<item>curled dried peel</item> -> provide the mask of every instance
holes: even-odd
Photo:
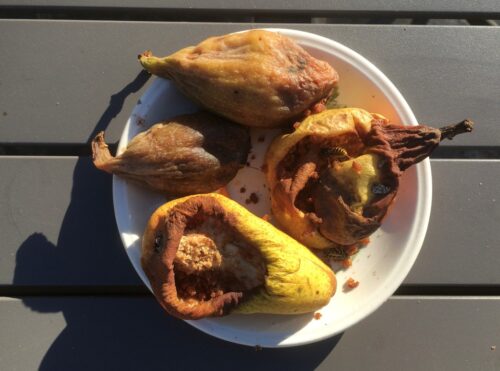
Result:
[[[262,219],[257,217],[235,202],[223,196],[215,194],[205,194],[186,197],[172,201],[160,207],[150,218],[143,237],[141,263],[158,301],[172,315],[186,319],[195,319],[211,316],[220,316],[233,311],[241,313],[261,313],[294,314],[314,311],[327,304],[336,289],[335,273],[306,248]],[[215,241],[221,259],[214,258],[214,252],[205,254],[204,264],[198,264],[187,273],[181,264],[176,263],[176,259],[184,259],[189,249],[182,245],[183,238],[192,238],[193,231],[204,234]],[[216,230],[211,234],[203,223],[208,223]]]
[[[359,136],[369,132],[371,128],[371,123],[375,116],[380,120],[385,120],[381,115],[374,116],[364,110],[352,108],[327,110],[315,115],[311,115],[302,122],[293,133],[283,135],[275,139],[269,148],[266,157],[266,174],[271,192],[272,211],[275,218],[282,228],[296,239],[311,248],[324,249],[332,246],[332,241],[324,237],[318,230],[316,221],[308,217],[307,213],[296,207],[295,202],[298,192],[302,190],[303,186],[293,192],[292,184],[298,181],[294,174],[288,174],[284,180],[279,168],[283,160],[288,156],[290,151],[300,142],[312,137],[319,142],[328,142],[328,148],[345,146],[346,141],[352,141],[353,145],[360,146]],[[316,163],[313,158],[311,163]]]
[[[472,122],[465,120],[458,124],[439,129],[432,128],[424,125],[414,126],[393,125],[380,115],[372,114],[357,108],[328,110],[309,117],[300,124],[295,132],[278,138],[272,144],[267,154],[267,177],[271,187],[272,210],[276,220],[292,236],[311,248],[328,248],[334,244],[347,245],[353,244],[367,237],[379,227],[399,188],[399,178],[404,170],[427,157],[442,140],[472,130]]]
[[[226,185],[244,165],[250,148],[250,138],[248,129],[207,112],[197,112],[197,113],[178,116],[154,125],[145,132],[140,133],[131,140],[124,152],[115,157],[111,156],[104,139],[104,133],[99,133],[92,142],[93,162],[97,168],[117,175],[153,190],[164,194],[176,196],[214,191]]]
[[[207,109],[240,124],[253,127],[273,127],[290,124],[312,106],[330,95],[338,80],[338,74],[329,64],[313,57],[292,40],[276,32],[261,30],[253,30],[209,38],[199,44],[182,49],[171,55],[162,58],[153,56],[149,51],[139,55],[140,64],[151,73],[171,80],[182,93]]]

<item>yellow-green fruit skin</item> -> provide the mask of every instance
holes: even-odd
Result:
[[[280,186],[280,181],[277,170],[280,164],[294,147],[301,141],[310,137],[324,139],[347,136],[359,137],[365,135],[370,131],[373,119],[387,120],[382,116],[357,108],[343,108],[341,109],[331,109],[309,116],[296,126],[295,131],[289,134],[284,134],[274,139],[266,154],[265,162],[267,170],[266,175],[271,192],[271,205],[273,216],[279,226],[291,236],[310,248],[317,249],[326,249],[332,247],[334,243],[322,235],[314,224],[308,219],[303,211],[297,208],[289,197]]]
[[[220,194],[212,193],[208,194],[188,196],[171,201],[161,207],[161,214],[165,215],[176,206],[193,197],[209,197],[217,201],[231,217],[233,221],[233,228],[246,239],[247,243],[251,244],[260,251],[265,261],[267,272],[264,285],[253,292],[245,295],[245,299],[234,308],[231,312],[246,314],[258,313],[279,314],[295,314],[313,312],[328,304],[336,289],[336,280],[334,272],[322,261],[307,248],[263,219],[258,217],[236,202]],[[158,222],[158,218],[154,217],[150,221],[146,230],[144,240],[148,241],[153,238],[151,234]],[[145,250],[143,245],[143,262],[153,253],[151,249]]]
[[[332,270],[307,248],[266,221],[256,216],[234,201],[219,195],[214,195],[218,199],[224,199],[225,204],[236,217],[236,229],[250,240],[252,244],[258,248],[266,261],[267,271],[265,286],[239,305],[233,312],[246,314],[257,313],[294,314],[312,312],[326,305],[334,294],[336,289],[336,279]]]
[[[244,32],[209,38],[197,45],[184,48],[166,57],[155,57],[148,51],[139,56],[140,63],[150,73],[171,80],[182,93],[205,108],[242,125],[253,127],[276,127],[292,123],[314,104],[330,95],[338,80],[338,74],[329,64],[313,57],[292,40],[276,32],[261,30],[253,30]]]

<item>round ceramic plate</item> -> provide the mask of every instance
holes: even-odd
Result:
[[[283,347],[310,343],[338,334],[366,317],[387,300],[402,282],[412,266],[420,250],[426,231],[430,214],[432,189],[430,163],[426,160],[406,171],[402,179],[398,196],[382,226],[371,238],[371,242],[356,255],[350,268],[336,271],[338,286],[337,292],[328,305],[317,311],[322,315],[313,317],[313,313],[290,316],[266,315],[232,315],[187,322],[195,327],[213,336],[233,342],[264,347]],[[357,53],[335,41],[314,34],[288,29],[269,29],[292,38],[314,56],[330,63],[340,74],[339,104],[361,108],[384,115],[394,123],[416,125],[416,120],[407,103],[392,83],[372,64]],[[151,288],[140,264],[141,237],[148,219],[154,210],[166,201],[164,197],[138,187],[114,176],[113,189],[115,214],[120,235],[131,262],[146,285]],[[197,111],[197,107],[181,95],[169,81],[157,77],[134,109],[126,125],[119,143],[118,153],[122,152],[133,137],[153,124],[179,114]],[[261,130],[252,130],[252,152],[249,158],[249,164],[227,185],[230,196],[259,216],[269,213],[269,197],[264,177],[260,169],[266,149],[276,132]],[[345,290],[345,283],[350,276],[359,282],[359,286],[351,290]],[[260,201],[256,204],[244,202],[254,192]]]

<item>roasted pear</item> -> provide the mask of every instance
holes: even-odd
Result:
[[[207,112],[200,112],[192,114],[182,115],[154,125],[146,131],[139,134],[131,140],[126,150],[118,156],[112,157],[105,142],[103,132],[99,133],[92,142],[93,162],[97,168],[117,175],[153,190],[167,195],[176,196],[214,191],[228,183],[245,163],[250,147],[250,140],[248,129]]]
[[[315,59],[292,40],[276,32],[261,30],[252,30],[207,39],[196,46],[190,46],[164,58],[154,57],[149,50],[139,56],[140,64],[151,73],[171,80],[182,93],[207,109],[243,125],[254,127],[274,127],[292,123],[316,103],[330,95],[338,80],[338,74],[328,63]]]
[[[407,168],[429,156],[442,140],[472,130],[472,121],[466,120],[456,125],[436,129],[424,125],[414,126],[391,125],[383,116],[355,108],[327,110],[308,117],[292,133],[278,137],[271,145],[266,156],[267,177],[271,190],[273,216],[288,234],[309,247],[322,249],[338,245],[352,245],[366,238],[379,227],[398,190],[400,177]]]
[[[143,237],[141,263],[150,282],[154,295],[165,310],[172,315],[184,319],[198,319],[210,316],[220,316],[233,312],[249,314],[254,313],[292,314],[312,312],[326,305],[336,290],[336,281],[333,271],[305,247],[264,220],[251,213],[234,201],[219,194],[205,194],[185,197],[171,201],[158,208],[150,218]]]

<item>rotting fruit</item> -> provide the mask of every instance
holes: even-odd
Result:
[[[181,319],[198,319],[210,316],[221,316],[232,312],[248,314],[255,313],[294,314],[312,312],[326,305],[336,290],[336,280],[333,271],[305,247],[264,220],[251,213],[237,203],[224,196],[213,194],[193,195],[171,201],[158,208],[150,218],[143,236],[141,263],[157,300],[168,313]]]
[[[99,133],[92,142],[93,162],[97,168],[112,173],[158,192],[172,196],[180,196],[190,194],[212,192],[226,185],[245,164],[250,147],[250,140],[248,129],[208,112],[199,112],[192,114],[182,115],[154,125],[146,131],[139,134],[132,139],[123,153],[115,157],[111,155],[104,139],[104,132]]]
[[[271,193],[273,215],[282,228],[294,238],[311,248],[323,249],[339,245],[353,245],[366,238],[379,227],[398,190],[400,177],[407,168],[429,156],[443,139],[451,139],[457,134],[472,131],[473,122],[465,120],[458,124],[437,129],[423,125],[415,126],[392,125],[383,116],[355,108],[327,110],[310,116],[298,125],[293,133],[280,136],[274,140],[267,152],[265,168]]]
[[[182,93],[207,109],[245,126],[270,128],[293,123],[316,104],[330,95],[338,80],[338,74],[329,64],[313,57],[291,39],[276,32],[261,30],[252,30],[207,39],[196,46],[190,46],[164,58],[154,57],[149,50],[139,55],[140,64],[151,73],[171,80]]]

